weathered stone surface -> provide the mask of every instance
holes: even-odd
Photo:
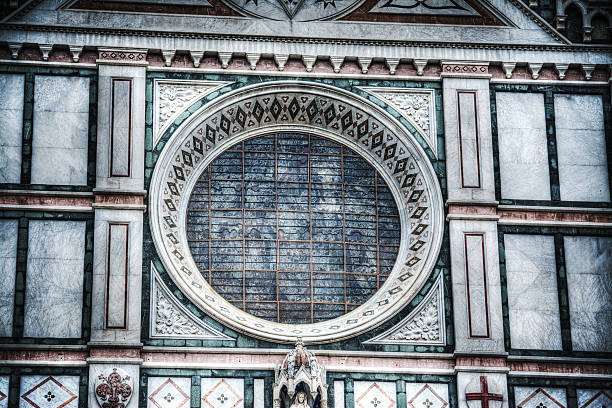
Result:
[[[0,183],[19,183],[21,175],[23,111],[24,105],[24,76],[13,74],[0,74],[0,111]]]

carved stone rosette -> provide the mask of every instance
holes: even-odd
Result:
[[[96,399],[102,408],[125,408],[131,399],[133,391],[133,381],[130,375],[122,369],[116,368],[107,370],[98,376],[95,382],[95,393]]]

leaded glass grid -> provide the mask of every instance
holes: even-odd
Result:
[[[233,146],[217,157],[198,179],[190,198],[187,221],[187,236],[193,257],[201,273],[214,290],[235,306],[255,316],[282,323],[305,324],[332,319],[358,307],[380,288],[393,268],[400,242],[400,223],[396,204],[388,187],[373,167],[351,150],[337,143],[317,136],[290,133],[279,133],[254,138]]]

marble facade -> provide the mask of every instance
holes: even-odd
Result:
[[[611,49],[570,43],[550,22],[547,2],[512,0],[339,0],[333,1],[129,0],[125,1],[34,1],[0,19],[0,407],[203,408],[289,408],[287,391],[313,385],[327,394],[318,408],[600,408],[612,404],[612,289],[612,205],[610,201]]]

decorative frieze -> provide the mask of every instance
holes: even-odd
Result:
[[[140,50],[102,49],[98,49],[98,59],[104,61],[115,61],[138,62],[146,62],[147,56],[147,50]]]
[[[489,73],[488,63],[484,63],[474,62],[470,63],[464,62],[442,62],[442,72],[449,74],[478,75],[488,75]]]

